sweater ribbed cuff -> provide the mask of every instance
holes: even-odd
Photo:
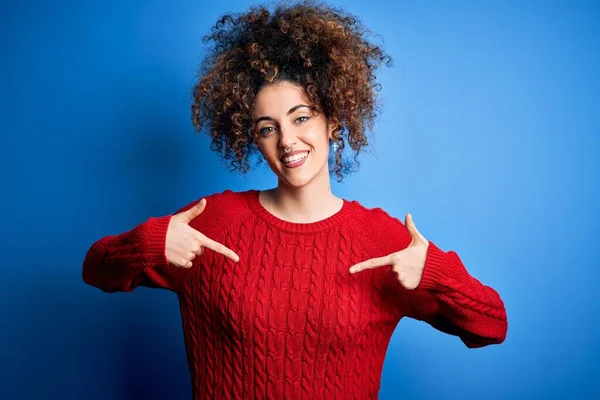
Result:
[[[438,285],[440,279],[444,272],[444,261],[445,253],[430,241],[429,241],[423,275],[418,286],[419,289],[434,290],[439,288]]]
[[[142,245],[144,257],[141,267],[156,266],[167,266],[168,262],[166,256],[166,236],[168,228],[172,215],[168,215],[161,217],[152,217],[134,229],[133,234],[135,241]]]

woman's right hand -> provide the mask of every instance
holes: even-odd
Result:
[[[210,239],[200,232],[190,227],[189,222],[194,218],[202,213],[206,204],[206,199],[202,198],[196,205],[181,213],[174,215],[170,220],[166,236],[166,255],[168,262],[178,267],[187,268],[193,267],[192,260],[198,255],[203,253],[203,248],[206,247],[226,256],[236,262],[239,262],[239,256],[230,249],[223,245]]]

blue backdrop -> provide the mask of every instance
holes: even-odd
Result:
[[[382,208],[401,219],[410,211],[420,232],[443,249],[457,251],[472,275],[499,291],[508,309],[509,329],[505,344],[475,350],[419,321],[403,320],[394,333],[383,369],[381,399],[533,399],[592,398],[600,395],[597,371],[600,333],[598,286],[600,261],[599,236],[600,23],[598,2],[553,1],[454,2],[350,0],[342,4],[380,35],[396,66],[381,71],[383,112],[375,129],[373,153],[361,156],[361,171],[332,186],[336,195]],[[2,210],[1,349],[0,399],[186,399],[191,393],[177,299],[171,292],[141,288],[132,293],[106,294],[83,283],[80,270],[87,248],[102,236],[123,232],[152,216],[165,215],[208,193],[273,187],[277,182],[266,166],[245,176],[234,175],[209,148],[209,138],[194,133],[190,119],[190,92],[204,49],[200,39],[223,12],[247,10],[249,1],[49,1],[28,0],[0,6],[0,81]]]

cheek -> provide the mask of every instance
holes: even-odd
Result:
[[[307,127],[307,128],[303,133],[303,137],[307,143],[311,145],[315,150],[320,151],[327,148],[328,142],[328,133],[326,129],[320,126]]]
[[[277,151],[276,144],[269,143],[265,141],[261,141],[257,146],[264,159],[269,162],[276,162],[277,155]]]
[[[315,148],[315,150],[322,154],[328,155],[329,151],[329,140],[327,136],[327,132],[323,131],[316,135],[313,141],[313,145]]]

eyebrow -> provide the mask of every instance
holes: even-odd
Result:
[[[309,106],[304,104],[300,104],[291,108],[286,114],[286,115],[290,115],[291,114],[300,108],[304,107],[308,108],[312,108]],[[265,120],[273,121],[273,118],[268,116],[261,116],[254,121],[254,124],[257,124],[262,121]]]

